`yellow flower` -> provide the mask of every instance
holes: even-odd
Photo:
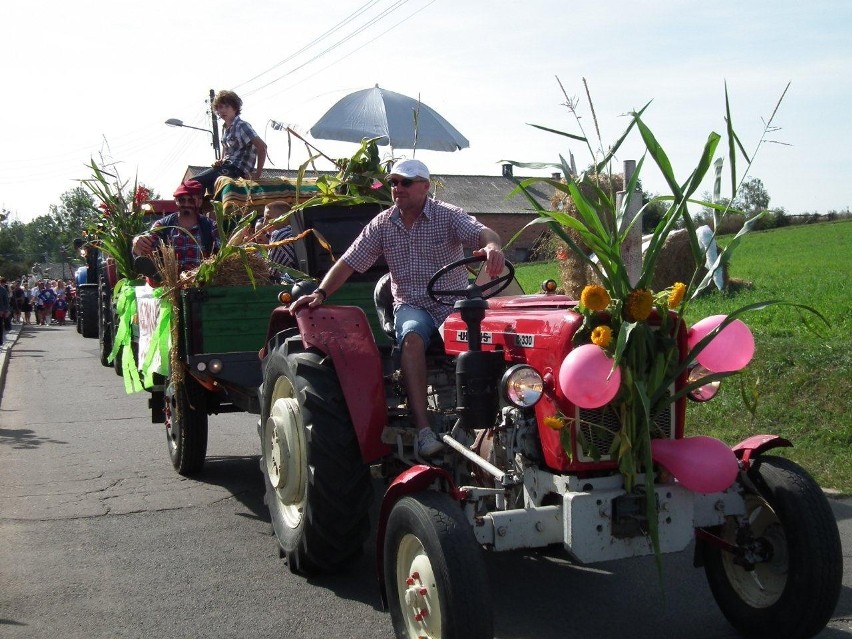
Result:
[[[672,309],[679,307],[683,300],[686,290],[686,285],[680,282],[676,282],[672,287],[671,292],[668,298],[668,308]]]
[[[587,285],[582,291],[580,300],[582,305],[587,309],[593,311],[604,311],[609,305],[611,300],[609,295],[605,288],[599,285]]]
[[[628,320],[635,321],[643,321],[647,319],[651,313],[654,299],[651,291],[647,289],[635,289],[629,293],[625,306],[626,315]]]
[[[560,430],[565,427],[565,422],[561,418],[557,416],[549,416],[545,417],[543,421],[545,426],[554,430]]]
[[[605,325],[598,326],[592,331],[591,338],[592,343],[602,348],[607,348],[610,344],[612,340],[612,331],[610,327]]]

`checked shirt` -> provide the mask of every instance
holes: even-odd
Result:
[[[430,299],[426,292],[427,283],[440,268],[453,261],[464,257],[464,247],[475,249],[480,247],[480,233],[484,226],[462,209],[428,197],[421,213],[410,230],[406,228],[396,205],[382,212],[368,224],[341,258],[347,265],[362,273],[372,266],[379,257],[384,256],[391,274],[391,287],[395,309],[404,303],[428,311],[438,327],[452,311],[451,307],[439,304]],[[439,283],[442,290],[464,290],[468,283],[467,272],[463,266],[444,276]]]
[[[252,126],[237,116],[233,121],[230,127],[224,129],[222,142],[224,150],[224,158],[241,171],[243,176],[249,176],[255,166],[257,155],[257,151],[251,142],[257,135]]]
[[[155,221],[151,228],[152,232],[163,226],[166,240],[174,249],[176,258],[178,262],[180,271],[189,270],[199,266],[204,258],[201,249],[203,245],[203,237],[199,223],[195,225],[189,230],[189,234],[185,231],[164,223],[165,218]],[[220,244],[217,228],[213,225],[212,233],[213,245],[212,253],[218,251]]]

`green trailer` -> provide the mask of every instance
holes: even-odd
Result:
[[[265,286],[208,286],[182,290],[174,313],[178,319],[178,330],[172,333],[171,351],[167,359],[181,362],[178,372],[167,362],[162,363],[149,388],[152,423],[165,423],[168,449],[174,467],[180,474],[191,475],[199,472],[203,466],[206,454],[209,415],[230,412],[260,413],[258,390],[262,382],[261,355],[267,343],[282,327],[270,325],[270,316],[291,291],[292,284]],[[299,269],[318,281],[342,254],[361,230],[381,209],[378,205],[365,204],[354,206],[320,206],[304,209],[293,214],[290,220],[295,235],[307,230],[317,231],[331,247],[331,251],[323,247],[314,234],[309,234],[295,245]],[[345,306],[357,306],[365,311],[377,342],[386,344],[389,340],[381,328],[374,302],[374,289],[377,281],[387,270],[383,263],[378,263],[370,271],[355,276],[335,294],[333,304]],[[147,349],[142,348],[139,355],[140,365],[146,357]],[[140,323],[145,312],[140,305]]]

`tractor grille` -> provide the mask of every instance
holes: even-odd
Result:
[[[577,408],[575,426],[577,430],[577,451],[576,460],[584,462],[591,462],[596,461],[596,457],[590,453],[595,450],[599,451],[601,461],[611,460],[609,452],[616,433],[620,428],[620,423],[617,415],[608,405],[598,409],[585,409]],[[651,436],[656,439],[661,438],[672,438],[675,431],[673,404],[669,405],[654,417]]]

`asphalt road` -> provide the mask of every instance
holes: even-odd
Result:
[[[199,479],[185,479],[173,472],[167,456],[163,426],[150,424],[146,394],[126,395],[120,378],[97,362],[97,341],[80,337],[72,327],[26,327],[11,351],[0,408],[0,637],[85,639],[131,637],[187,638],[198,637],[390,638],[390,617],[379,608],[372,543],[367,544],[362,561],[345,574],[314,579],[293,576],[279,556],[262,499],[262,482],[257,455],[256,416],[235,414],[211,417],[208,463]],[[493,586],[496,636],[502,638],[598,637],[725,639],[737,637],[716,607],[700,569],[692,568],[689,550],[664,558],[661,584],[653,559],[628,560],[584,567],[570,564],[564,557],[533,553],[489,554],[487,564]],[[845,563],[843,592],[832,622],[819,638],[852,637],[852,500],[832,500],[843,538]]]

